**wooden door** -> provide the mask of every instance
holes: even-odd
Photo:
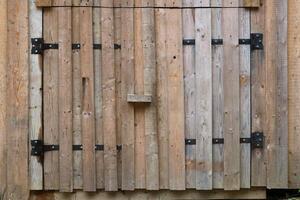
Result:
[[[43,107],[43,141],[32,141],[33,150],[42,148],[43,159],[42,164],[33,162],[38,166],[42,166],[42,171],[32,173],[41,178],[36,181],[37,188],[70,192],[77,188],[86,191],[95,191],[100,188],[108,191],[144,189],[149,190],[169,189],[174,190],[196,189],[201,190],[223,189],[228,190],[238,190],[255,186],[267,187],[266,149],[265,138],[268,127],[264,120],[267,119],[265,95],[266,73],[263,42],[264,26],[264,4],[260,5],[259,1],[219,0],[179,0],[175,1],[157,0],[123,0],[65,1],[54,0],[37,5],[46,6],[43,10],[43,32],[42,39],[32,39],[32,54],[40,54],[43,61],[43,87],[42,97]]]

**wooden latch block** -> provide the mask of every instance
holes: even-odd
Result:
[[[243,0],[243,7],[256,8],[260,7],[261,0]]]
[[[36,0],[35,3],[36,6],[39,7],[51,7],[52,5],[52,0]]]
[[[132,94],[128,94],[127,97],[127,102],[130,103],[151,103],[152,101],[152,96],[144,95],[138,95]]]

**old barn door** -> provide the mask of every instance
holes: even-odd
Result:
[[[41,55],[43,62],[42,66],[43,136],[32,142],[32,156],[43,156],[43,160],[32,158],[31,169],[33,189],[57,190],[68,192],[79,189],[86,191],[95,191],[100,188],[108,191],[141,189],[154,190],[164,189],[181,190],[192,188],[199,190],[210,190],[214,189],[237,190],[254,186],[266,186],[266,177],[263,129],[262,120],[264,94],[261,89],[263,78],[261,74],[263,59],[263,16],[258,1],[220,0],[123,0],[68,0],[62,1],[37,1],[38,6],[48,6],[43,9],[43,36],[32,39],[32,54]],[[40,12],[35,8],[31,8],[36,12]]]

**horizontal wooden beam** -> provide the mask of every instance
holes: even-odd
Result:
[[[243,0],[243,7],[260,7],[261,0]]]
[[[130,103],[151,103],[152,101],[152,96],[144,95],[138,95],[132,94],[128,94],[127,98],[127,102]]]
[[[52,0],[36,0],[35,3],[36,6],[39,7],[51,7],[52,5]]]

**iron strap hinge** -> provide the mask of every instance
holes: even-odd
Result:
[[[255,132],[253,133],[252,133],[250,138],[240,138],[240,143],[243,144],[251,144],[252,149],[262,148],[264,147],[264,143],[265,139],[264,138],[264,134],[261,132]],[[220,144],[224,144],[224,138],[214,138],[212,139],[212,143],[213,145]],[[196,145],[197,141],[196,139],[185,139],[185,144],[188,145]]]
[[[59,49],[59,44],[57,43],[44,43],[44,39],[42,38],[32,38],[31,41],[32,48],[31,49],[31,54],[43,54],[44,51],[50,49]],[[81,49],[81,44],[77,43],[73,43],[75,44],[72,44],[72,49],[74,50]],[[93,49],[97,50],[98,49],[102,49],[102,44],[93,44]],[[119,44],[114,44],[114,49],[121,49],[121,45]]]
[[[263,42],[263,34],[261,33],[251,33],[249,39],[239,39],[239,45],[249,45],[251,46],[251,50],[263,50],[264,47]],[[195,45],[196,43],[195,39],[183,39],[183,45]],[[223,45],[223,39],[212,39],[211,44],[214,45]]]
[[[43,156],[45,152],[55,151],[59,151],[59,145],[45,145],[42,140],[31,140],[31,155],[34,156]],[[82,151],[83,149],[83,145],[73,145],[72,148],[73,151]],[[104,151],[104,145],[100,144],[96,144],[95,147],[95,151]],[[117,145],[116,148],[118,151],[122,150],[122,145]]]

